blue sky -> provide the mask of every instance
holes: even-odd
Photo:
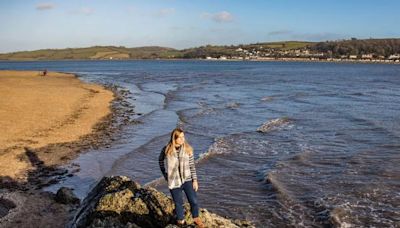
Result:
[[[111,45],[131,47],[154,45],[171,47],[180,49],[210,44],[235,44],[287,40],[299,40],[316,41],[333,40],[353,37],[362,38],[400,38],[400,1],[396,0],[302,0],[204,0],[148,0],[144,1],[126,0],[104,0],[100,1],[90,0],[41,1],[21,0],[0,0],[0,53],[24,50],[32,50],[50,48],[84,47],[98,45]]]

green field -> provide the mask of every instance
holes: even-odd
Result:
[[[142,59],[163,58],[167,58],[170,56],[178,55],[176,54],[180,52],[172,48],[156,47],[150,47],[128,48],[124,47],[104,46],[93,46],[95,47],[81,48],[53,49],[46,49],[34,51],[15,52],[15,53],[0,54],[0,60],[69,60],[67,59],[76,60],[81,60],[90,59],[94,60],[105,59]]]

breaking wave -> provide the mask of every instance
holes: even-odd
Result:
[[[264,123],[258,128],[257,129],[258,132],[266,133],[271,131],[281,129],[286,126],[287,126],[293,121],[286,117],[281,117],[283,118],[278,118],[270,120]]]
[[[219,138],[215,140],[215,141],[209,148],[207,151],[199,155],[199,157],[196,162],[200,162],[207,159],[212,156],[224,154],[228,154],[232,151],[230,146],[228,145],[227,141],[224,140],[224,138]]]

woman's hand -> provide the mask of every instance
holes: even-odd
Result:
[[[193,182],[193,188],[197,193],[198,189],[198,182],[199,181],[195,180]]]

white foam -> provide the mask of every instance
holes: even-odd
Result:
[[[215,155],[224,154],[230,153],[229,147],[225,140],[223,138],[219,138],[215,140],[215,141],[209,148],[205,153],[200,154],[198,160],[197,158],[197,162],[199,162],[210,157],[211,156]]]
[[[260,132],[266,133],[271,131],[274,130],[280,129],[286,126],[290,126],[289,125],[291,122],[291,120],[285,117],[281,118],[278,118],[270,120],[269,120],[261,125],[258,129],[257,127],[257,131]]]

